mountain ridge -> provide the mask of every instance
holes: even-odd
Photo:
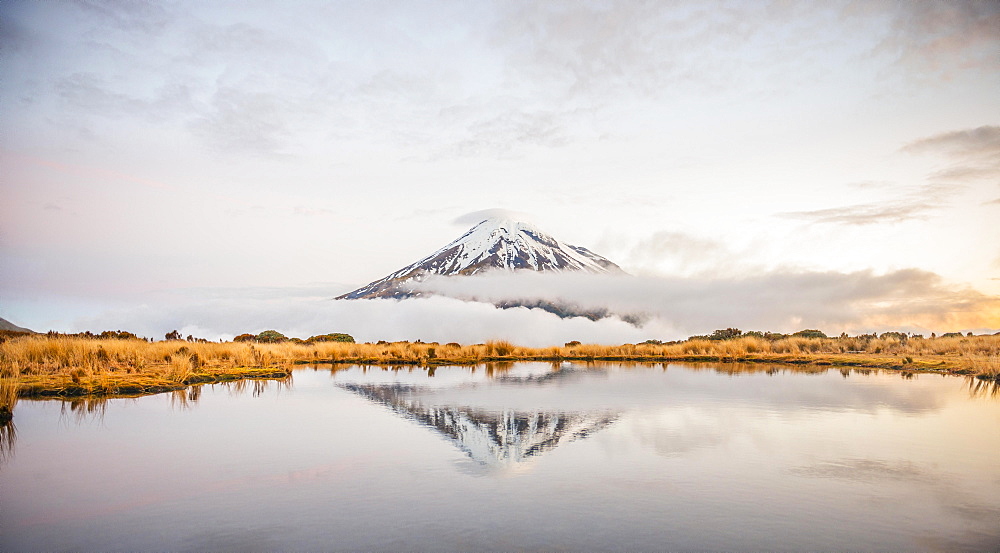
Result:
[[[31,330],[23,327],[20,327],[6,320],[7,319],[0,318],[0,330],[5,331],[35,333]]]

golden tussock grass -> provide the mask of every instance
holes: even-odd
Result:
[[[472,345],[407,342],[364,344],[337,342],[300,343],[286,342],[269,344],[248,342],[198,343],[179,341],[148,342],[140,340],[101,339],[40,335],[17,337],[0,343],[0,405],[13,404],[11,397],[41,393],[72,395],[83,393],[127,393],[179,388],[191,383],[288,374],[291,363],[347,363],[381,365],[403,364],[420,365],[475,364],[493,361],[613,360],[618,361],[733,361],[858,366],[980,374],[991,379],[1000,377],[1000,336],[987,336],[910,339],[865,337],[823,338],[788,337],[773,341],[751,335],[727,340],[694,339],[670,344],[643,343],[612,346],[571,342],[564,346],[529,349],[501,339]]]
[[[59,395],[76,395],[84,393],[140,393],[181,387],[190,383],[289,373],[284,363],[271,352],[259,348],[254,344],[230,343],[195,343],[168,341],[151,343],[139,340],[97,339],[36,335],[16,338],[0,343],[0,379],[16,381],[20,395],[46,394]]]

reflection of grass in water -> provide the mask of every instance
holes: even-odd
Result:
[[[78,423],[90,419],[103,419],[106,412],[108,402],[108,398],[103,396],[83,396],[63,401],[61,407],[61,416],[65,417],[69,416],[75,419]]]
[[[786,365],[755,363],[728,362],[724,363],[715,362],[707,363],[698,363],[684,362],[677,365],[696,370],[708,370],[716,373],[732,376],[747,374],[757,374],[762,373],[771,376],[788,373],[817,375],[827,373],[830,367],[810,365]],[[843,370],[850,369],[843,369],[840,374],[844,374]]]
[[[9,420],[5,423],[0,423],[0,464],[5,463],[8,459],[12,457],[16,440],[16,428],[13,421]]]
[[[992,398],[1000,396],[1000,381],[996,380],[987,380],[974,377],[968,377],[968,380],[970,397],[977,398]]]
[[[183,410],[191,408],[193,404],[197,402],[200,398],[202,386],[198,385],[199,386],[192,386],[187,389],[175,390],[170,392],[170,401],[171,407]]]
[[[220,383],[221,385],[229,390],[230,394],[238,396],[245,394],[249,391],[253,397],[259,397],[273,385],[278,391],[291,389],[292,379],[290,375],[286,377],[278,379],[246,379]]]
[[[639,368],[644,369],[661,368],[666,371],[672,366],[698,371],[708,371],[731,376],[746,374],[764,374],[771,376],[786,374],[823,375],[835,368],[827,365],[793,364],[794,365],[778,364],[725,362],[697,362],[607,361],[560,362],[549,362],[551,371],[560,371],[568,365],[576,369],[598,370]],[[359,368],[365,373],[372,370],[377,370],[385,372],[413,371],[413,367],[402,367],[398,365],[358,364],[360,365],[329,364],[325,365],[308,365],[313,370],[328,370],[333,373]],[[472,372],[485,369],[486,375],[491,378],[502,378],[517,366],[517,362],[489,362],[466,366]],[[851,367],[836,368],[845,379],[854,374],[866,376],[886,372],[893,374],[901,374],[904,379],[915,377],[914,371],[885,371],[878,369]],[[433,376],[436,366],[425,367],[429,376]]]
[[[192,408],[201,398],[205,386],[222,386],[233,396],[239,396],[249,393],[254,397],[258,397],[274,386],[278,391],[291,389],[292,376],[279,379],[248,379],[210,384],[194,385],[186,389],[172,391],[170,397],[171,406],[182,410]]]

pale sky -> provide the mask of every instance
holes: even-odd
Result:
[[[735,311],[696,324],[677,313],[648,333],[673,337],[732,325],[821,326],[857,331],[900,327],[935,331],[1000,329],[1000,2],[247,2],[4,2],[0,14],[0,317],[36,330],[133,329],[158,337],[177,326],[215,338],[284,324],[288,332],[349,331],[356,322],[325,301],[425,256],[467,230],[456,218],[489,207],[528,212],[536,226],[566,242],[591,248],[641,278],[665,313],[679,290],[725,299]],[[758,290],[774,286],[842,287],[848,281],[865,308],[827,316],[833,305],[751,317],[732,290]],[[407,319],[399,306],[378,316],[399,319],[398,335],[418,337],[433,315]],[[550,336],[602,334],[602,327],[575,327]],[[498,333],[513,314],[483,315]],[[311,324],[294,319],[306,297]],[[376,323],[353,331],[378,340]],[[607,334],[609,342],[633,337],[629,332]],[[255,311],[230,312],[212,301]]]

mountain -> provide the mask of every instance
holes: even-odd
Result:
[[[583,271],[593,273],[624,273],[616,264],[585,248],[564,243],[541,231],[531,224],[504,217],[491,217],[480,222],[460,237],[426,257],[365,286],[336,298],[340,299],[403,298],[419,295],[407,285],[428,275],[456,276],[477,274],[489,270],[522,270],[558,272],[567,271]]]
[[[2,318],[0,318],[0,330],[4,331],[21,332],[34,333],[32,330],[25,328],[17,326]]]

